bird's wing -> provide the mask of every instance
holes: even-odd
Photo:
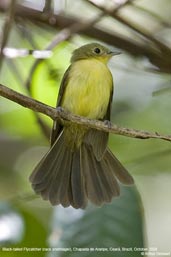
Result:
[[[70,65],[64,74],[63,79],[62,79],[60,87],[58,96],[57,103],[56,107],[59,107],[61,104],[64,93],[65,90],[68,83],[70,68],[71,70],[71,65]],[[53,145],[57,138],[63,127],[57,120],[53,122],[53,125],[51,133],[51,146]]]

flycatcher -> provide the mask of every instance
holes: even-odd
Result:
[[[101,205],[106,202],[111,202],[112,198],[119,195],[120,191],[118,181],[126,185],[133,184],[133,178],[107,147],[108,139],[108,133],[85,127],[75,124],[62,124],[58,121],[54,121],[51,137],[51,148],[35,168],[30,178],[33,188],[36,193],[41,195],[44,200],[49,200],[53,206],[60,204],[65,207],[72,206],[75,208],[85,208],[89,200],[96,205]],[[102,120],[110,120],[110,116],[113,93],[113,82],[112,75],[107,65],[110,58],[119,53],[110,51],[109,49],[97,43],[92,43],[82,46],[74,51],[71,60],[71,64],[64,74],[60,88],[57,103],[57,107],[61,106],[69,112],[91,119]]]

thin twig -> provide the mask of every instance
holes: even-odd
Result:
[[[140,12],[141,12],[147,16],[149,16],[156,20],[159,24],[161,27],[161,25],[167,28],[167,27],[170,28],[171,28],[171,23],[169,21],[165,20],[164,19],[163,17],[147,7],[142,6],[140,5],[136,5],[136,3],[134,3],[130,6],[134,9],[139,11]]]
[[[155,133],[144,131],[120,127],[114,124],[111,124],[107,123],[97,120],[88,119],[80,116],[74,115],[70,113],[65,111],[64,109],[60,107],[56,108],[51,107],[41,102],[29,97],[19,93],[5,86],[0,84],[0,95],[10,100],[19,104],[36,112],[39,112],[44,114],[54,120],[58,119],[66,122],[73,123],[87,127],[112,133],[129,137],[143,139],[148,139],[152,138],[165,140],[171,142],[171,135],[162,135],[156,132]]]
[[[45,13],[49,13],[47,12],[51,13],[52,9],[52,0],[45,0],[43,11]]]
[[[169,55],[164,55],[160,54],[159,55],[160,51],[156,51],[156,49],[151,47],[150,44],[145,43],[141,42],[140,43],[133,39],[117,33],[116,31],[110,32],[112,31],[105,30],[99,26],[98,27],[92,25],[92,26],[88,27],[83,30],[79,31],[80,34],[88,36],[97,40],[100,40],[106,43],[122,49],[134,56],[140,57],[145,56],[149,59],[151,63],[157,67],[159,72],[170,73],[171,69],[171,58],[169,58]],[[69,16],[62,13],[51,15],[48,14],[44,15],[41,11],[35,10],[31,8],[23,6],[18,4],[15,13],[15,17],[18,21],[18,22],[23,24],[24,20],[29,20],[40,27],[42,23],[52,28],[59,29],[64,29],[70,27],[74,24],[78,24],[81,22],[79,18]],[[0,12],[5,12],[6,10],[5,6],[0,2]]]
[[[11,0],[11,5],[10,3],[9,8],[6,18],[3,28],[2,41],[0,48],[0,71],[1,69],[4,55],[3,54],[3,50],[7,43],[9,36],[10,32],[13,22],[15,12],[16,0]]]
[[[171,56],[171,50],[168,46],[164,44],[145,29],[145,27],[141,28],[139,27],[134,23],[127,19],[127,18],[120,15],[119,16],[118,10],[120,9],[114,9],[116,8],[110,9],[105,7],[107,6],[103,5],[103,6],[98,3],[98,1],[92,0],[87,1],[89,2],[94,6],[95,6],[100,10],[112,17],[114,18],[131,29],[136,32],[142,36],[146,39],[149,40],[157,46],[162,52],[162,54],[164,53]],[[130,4],[133,1],[127,1],[125,2]]]
[[[133,2],[135,2],[135,0],[124,0],[126,1],[121,2],[123,1],[116,3],[115,1],[114,4],[114,8],[112,8],[112,13],[117,13],[119,10],[128,5],[132,5]],[[97,5],[101,7],[103,4],[103,2],[99,4],[99,1],[95,0],[84,0],[84,1],[92,4],[96,6]]]

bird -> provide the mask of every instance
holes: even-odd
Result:
[[[113,198],[120,195],[120,182],[126,186],[134,184],[133,178],[108,147],[108,141],[109,133],[72,123],[61,122],[55,119],[51,134],[51,145],[49,150],[37,165],[29,178],[33,189],[35,193],[41,195],[44,200],[49,200],[52,206],[61,204],[64,208],[71,206],[76,209],[85,209],[89,202],[97,206],[101,206],[105,203],[110,203]],[[105,46],[99,43],[89,43],[74,50],[71,58],[71,62],[62,79],[57,100],[57,107],[61,107],[68,112],[73,114],[92,119],[110,122],[112,100],[113,98],[113,78],[111,72],[107,66],[110,59],[114,56],[118,54],[118,51],[112,51]]]

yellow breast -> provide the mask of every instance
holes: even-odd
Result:
[[[68,83],[65,90],[62,102],[62,107],[66,108],[69,111],[75,114],[89,118],[95,119],[99,119],[103,118],[106,113],[112,90],[113,84],[112,76],[106,64],[103,63],[95,59],[90,59],[88,60],[81,60],[74,63],[72,65],[69,75]]]

